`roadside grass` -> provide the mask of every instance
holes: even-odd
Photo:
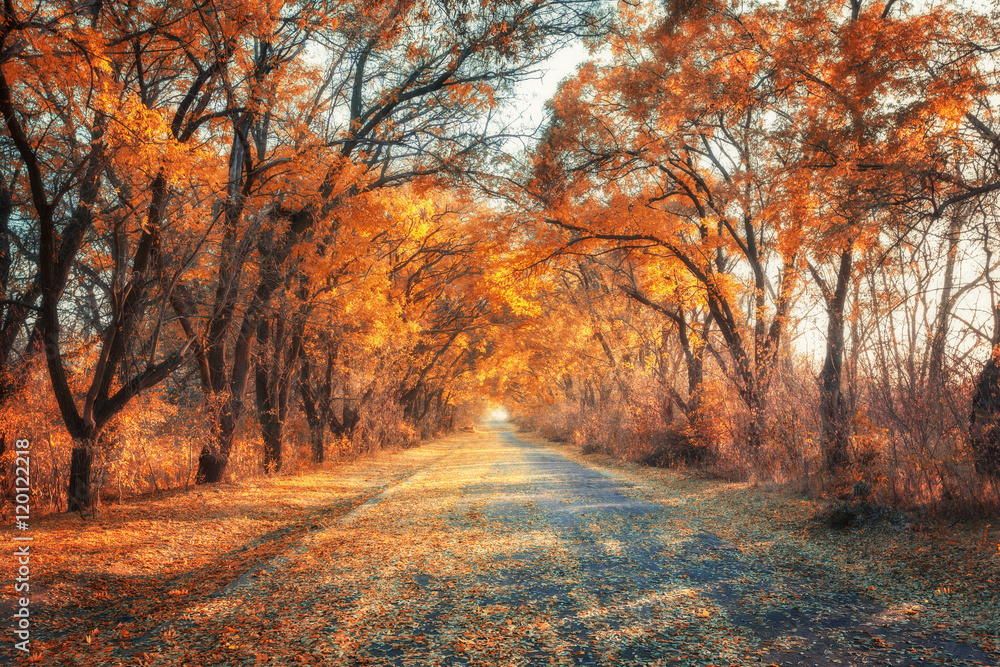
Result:
[[[287,549],[307,533],[339,519],[355,507],[440,457],[450,441],[446,438],[410,450],[378,452],[298,475],[263,477],[226,484],[214,484],[103,506],[92,519],[64,512],[30,520],[30,548],[31,650],[26,662],[47,665],[102,665],[113,650],[121,651],[198,600],[211,596]],[[4,584],[0,605],[2,618],[11,619],[15,596],[13,585]],[[12,555],[0,559],[0,581],[14,582],[16,562]]]
[[[886,614],[903,618],[922,617],[926,627],[948,630],[955,638],[967,640],[996,655],[1000,653],[1000,517],[959,522],[931,519],[907,528],[889,525],[865,529],[835,530],[813,519],[822,504],[797,493],[743,483],[706,479],[682,470],[655,468],[619,460],[602,454],[582,454],[575,445],[551,442],[530,434],[520,432],[517,437],[554,448],[575,461],[610,472],[635,486],[628,492],[645,499],[682,507],[682,512],[704,528],[778,571],[792,571],[822,579],[840,591],[869,598],[886,608]]]

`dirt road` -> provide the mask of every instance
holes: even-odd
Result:
[[[152,664],[197,664],[199,646],[224,645],[234,664],[294,664],[299,661],[332,664],[501,664],[880,665],[995,664],[994,658],[975,647],[949,640],[947,628],[925,628],[915,619],[860,597],[830,590],[825,581],[753,561],[699,526],[698,517],[685,516],[682,503],[642,501],[623,480],[567,459],[557,450],[520,439],[506,423],[483,425],[478,432],[429,444],[440,454],[425,468],[344,517],[317,529],[292,552],[251,574],[153,634],[158,646],[145,648]],[[160,636],[174,638],[170,650],[160,644]]]

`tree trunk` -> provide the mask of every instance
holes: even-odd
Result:
[[[675,310],[652,301],[641,293],[634,287],[622,287],[623,292],[638,302],[648,306],[663,314],[678,327],[678,337],[684,356],[688,383],[687,400],[682,399],[673,387],[665,363],[668,340],[668,327],[664,327],[661,332],[660,366],[658,374],[660,382],[668,394],[663,412],[665,423],[669,424],[673,418],[673,401],[677,401],[684,411],[690,424],[694,425],[697,419],[704,379],[704,354],[713,318],[710,312],[703,320],[700,335],[692,339],[688,332],[698,317],[696,313],[692,313],[692,319],[689,323],[684,311],[680,306]]]
[[[73,438],[67,494],[67,510],[71,512],[82,512],[86,509],[93,507],[100,489],[95,487],[93,464],[98,453],[114,450],[117,446],[120,435],[117,424],[113,424],[104,428],[86,429],[75,433]]]
[[[221,455],[215,448],[206,447],[202,451],[199,457],[198,469],[196,479],[196,484],[215,483],[221,480],[228,462],[228,456]]]
[[[208,443],[204,446],[200,455],[196,479],[196,484],[214,483],[221,481],[228,463],[229,457],[234,440],[238,419],[233,415],[230,407],[226,405],[224,413],[216,417],[216,423],[213,427],[213,441]]]
[[[72,512],[81,512],[93,506],[93,501],[91,485],[92,477],[93,445],[91,440],[76,440],[72,449],[68,490],[68,504],[67,511]]]
[[[838,372],[836,379],[828,376],[821,379],[820,386],[820,410],[825,468],[830,471],[836,471],[845,467],[850,460],[849,451],[849,444],[850,440],[848,424],[849,420],[846,402],[840,387],[841,379]]]
[[[748,393],[745,399],[750,418],[747,428],[747,451],[751,461],[756,461],[762,449],[765,429],[764,418],[764,401],[758,389],[754,386]]]
[[[682,346],[685,356],[688,384],[688,399],[686,403],[686,410],[689,421],[693,424],[699,417],[699,410],[704,380],[704,358],[705,346],[712,317],[707,316],[700,336],[692,341],[687,332],[688,326],[680,311],[680,335]]]
[[[976,471],[982,475],[1000,479],[1000,305],[994,309],[994,329],[992,353],[977,381],[972,400],[970,419],[970,444],[974,458]]]
[[[271,412],[260,412],[259,417],[264,447],[264,471],[268,474],[280,471],[282,464],[283,442],[283,421]]]
[[[0,502],[8,498],[11,488],[12,471],[5,461],[6,447],[6,435],[0,432]],[[0,409],[3,408],[4,403],[0,399]]]
[[[264,317],[259,321],[257,331],[258,349],[255,376],[256,400],[258,416],[264,442],[264,465],[266,473],[277,472],[282,466],[284,428],[287,416],[294,368],[304,347],[304,331],[309,311],[306,292],[299,292],[304,303],[293,317],[290,326],[286,327],[285,318],[280,312],[270,318]],[[291,328],[290,336],[286,332]]]
[[[312,462],[317,465],[323,464],[325,455],[325,435],[326,429],[323,423],[316,423],[310,422],[309,427]]]
[[[253,370],[252,357],[253,342],[262,312],[277,287],[278,258],[271,254],[269,263],[264,270],[265,276],[259,283],[255,294],[243,317],[233,350],[231,363],[227,364],[226,353],[227,347],[223,336],[208,346],[206,356],[212,384],[208,389],[211,395],[222,401],[222,405],[214,418],[213,430],[216,442],[206,444],[199,459],[199,468],[195,483],[212,483],[220,480],[227,464],[237,426],[246,409],[244,398],[249,376]]]
[[[341,409],[342,415],[339,421],[334,414],[331,414],[329,420],[331,433],[339,437],[344,437],[351,438],[356,427],[360,420],[361,412],[360,405],[357,407],[351,407],[345,398]],[[362,398],[361,403],[366,399]]]
[[[263,461],[265,474],[269,474],[280,470],[282,462],[283,430],[283,417],[280,413],[278,379],[281,372],[280,352],[283,341],[283,321],[278,316],[272,335],[270,318],[262,317],[257,330],[258,357],[255,367],[255,393],[258,421],[260,426],[263,443]],[[273,353],[268,355],[268,344],[273,344]]]
[[[688,382],[688,399],[687,403],[688,411],[689,420],[697,420],[699,411],[704,378],[704,366],[702,354],[700,351],[687,368]]]
[[[329,397],[317,397],[318,391],[314,391],[310,384],[309,360],[304,359],[299,385],[302,399],[301,403],[309,429],[312,458],[314,464],[322,464],[324,460],[325,440],[325,433],[330,423],[329,416]],[[325,388],[320,387],[320,392]]]
[[[843,367],[843,354],[845,345],[844,318],[846,299],[852,271],[853,258],[852,248],[848,247],[842,252],[834,291],[826,297],[828,320],[828,336],[825,362],[819,378],[820,392],[819,408],[822,426],[822,442],[825,466],[830,471],[841,470],[849,461],[850,428],[849,415],[842,387]]]
[[[953,215],[949,224],[948,237],[948,248],[941,295],[931,346],[928,374],[929,383],[932,388],[942,389],[946,383],[944,360],[948,331],[954,300],[953,294],[955,269],[959,244],[964,220],[960,210]]]
[[[1000,430],[997,425],[1000,420],[1000,370],[997,363],[997,348],[984,369],[977,384],[972,403],[972,409],[970,417],[970,427],[971,445],[975,459],[975,468],[978,473],[1000,479]]]

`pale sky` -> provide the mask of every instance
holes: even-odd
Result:
[[[577,68],[588,58],[588,51],[580,41],[561,50],[544,64],[542,76],[538,80],[530,81],[525,83],[517,104],[517,108],[512,110],[512,119],[519,128],[529,132],[540,125],[545,115],[544,105],[554,94],[562,81],[576,72]]]

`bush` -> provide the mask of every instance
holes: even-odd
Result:
[[[652,443],[653,451],[641,458],[640,462],[648,466],[665,468],[681,466],[703,466],[715,459],[713,452],[706,444],[699,442],[692,438],[688,428],[672,424],[655,437]]]

